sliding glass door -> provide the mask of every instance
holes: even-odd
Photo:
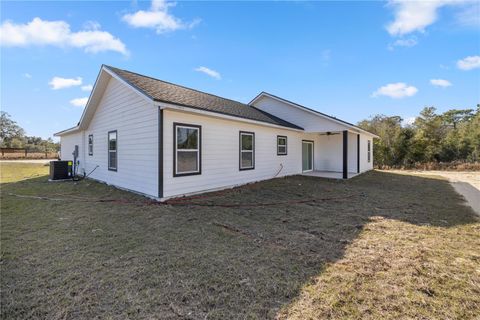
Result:
[[[313,141],[302,141],[302,171],[305,172],[313,171],[313,148],[314,144]]]

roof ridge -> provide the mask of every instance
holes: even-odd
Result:
[[[253,107],[252,105],[228,98],[222,97],[218,95],[206,92],[196,89],[192,88],[182,85],[163,80],[150,76],[145,75],[135,72],[110,66],[108,65],[103,65],[106,67],[112,69],[116,69],[143,77],[158,81],[175,86],[194,91],[199,93],[204,94],[224,100],[228,100],[237,103],[247,106]]]

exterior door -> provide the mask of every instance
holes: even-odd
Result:
[[[302,171],[305,172],[313,171],[313,159],[314,161],[313,154],[313,148],[314,144],[313,141],[302,141]]]

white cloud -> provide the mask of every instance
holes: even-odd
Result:
[[[90,21],[87,21],[83,24],[83,28],[87,30],[99,30],[101,29],[101,25],[97,21],[93,21],[89,20]]]
[[[413,125],[416,119],[416,117],[408,117],[405,119],[403,119],[402,124],[404,126],[408,126]]]
[[[413,96],[414,95],[418,92],[417,88],[413,86],[408,86],[407,84],[399,82],[400,83],[396,83],[388,84],[386,85],[381,87],[374,92],[373,92],[371,96],[374,97],[383,96],[387,96],[396,99]]]
[[[471,70],[476,68],[480,68],[480,56],[476,55],[478,56],[469,56],[463,59],[457,61],[457,67],[462,70]]]
[[[388,45],[387,49],[392,51],[396,48],[394,47],[412,47],[418,44],[417,38],[415,37],[409,37],[411,38],[406,38],[398,39],[392,43]]]
[[[320,59],[323,66],[325,66],[325,67],[329,65],[332,58],[332,53],[330,49],[326,49],[322,51],[320,55]]]
[[[181,29],[187,29],[192,28],[200,22],[199,18],[189,23],[186,23],[180,19],[169,13],[169,8],[175,6],[175,2],[168,2],[164,0],[153,0],[151,4],[150,10],[140,10],[131,14],[125,14],[122,18],[124,21],[133,27],[138,28],[148,28],[155,29],[158,34],[164,33]]]
[[[4,21],[0,27],[0,45],[7,47],[18,47],[41,46],[50,45],[60,47],[67,47],[82,48],[85,52],[94,53],[105,51],[114,51],[127,55],[128,52],[124,43],[119,39],[108,32],[99,30],[99,25],[90,22],[91,26],[84,30],[76,32],[72,32],[68,23],[64,21],[46,21],[36,17],[32,21],[25,24],[16,24],[10,21]]]
[[[324,61],[329,61],[331,58],[331,51],[330,49],[326,49],[321,52],[321,59]]]
[[[456,15],[456,19],[459,25],[470,27],[479,27],[480,25],[480,2],[476,1],[472,1],[474,2],[470,4],[472,5],[467,6],[462,10],[458,13]]]
[[[81,90],[84,91],[91,91],[93,89],[93,85],[89,84],[87,85],[85,85],[81,87]]]
[[[82,84],[82,79],[81,77],[73,78],[69,78],[55,77],[48,83],[54,91],[55,90],[71,87],[74,86],[78,86]]]
[[[390,0],[388,5],[394,8],[394,21],[387,25],[387,31],[394,36],[399,36],[411,33],[417,31],[424,32],[426,27],[432,24],[437,20],[439,8],[449,5],[458,5],[466,3],[462,0],[432,0],[422,1],[400,0]]]
[[[203,66],[200,66],[200,67],[193,69],[196,71],[201,72],[208,75],[209,76],[214,78],[220,81],[221,77],[220,73],[216,71]]]
[[[85,107],[88,101],[88,97],[83,97],[85,98],[78,98],[70,100],[70,103],[75,106],[78,107]]]
[[[452,86],[451,82],[447,81],[449,80],[439,79],[431,79],[430,82],[432,85],[441,87],[445,88],[451,86]]]
[[[32,75],[28,73],[24,73],[23,76],[28,79],[31,79],[32,77]]]
[[[404,39],[399,39],[394,42],[393,45],[394,46],[408,47],[412,47],[416,45],[417,45],[418,42],[417,42],[416,38],[412,38],[414,37],[410,38]]]

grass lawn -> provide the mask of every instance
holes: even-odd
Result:
[[[48,175],[49,171],[49,167],[45,165],[30,163],[0,162],[0,183],[4,184],[5,183],[17,182],[23,180]]]
[[[40,318],[45,319],[114,319],[134,318],[157,319],[319,319],[477,319],[480,312],[480,221],[445,180],[372,171],[346,182],[298,176],[268,181],[167,205],[156,204],[145,198],[91,181],[48,183],[46,166],[1,163],[1,318],[6,319]]]

